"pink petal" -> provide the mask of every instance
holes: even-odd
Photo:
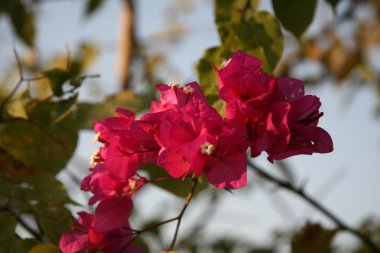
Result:
[[[175,178],[179,178],[183,177],[187,175],[191,172],[190,164],[183,158],[183,155],[181,151],[176,148],[172,148],[168,149],[164,149],[159,152],[158,161],[158,165],[162,167],[168,172],[171,177]]]
[[[123,197],[121,198],[113,198],[104,200],[100,202],[96,209],[95,214],[95,225],[94,227],[96,231],[104,232],[109,231],[127,226],[129,224],[128,221],[133,205],[132,200],[128,197]]]
[[[212,159],[211,165],[211,169],[206,173],[206,177],[211,184],[218,188],[222,188],[226,187],[230,189],[237,189],[246,186],[247,179],[246,168],[246,152],[239,152],[241,153],[236,153],[228,156],[224,156],[223,159],[216,157]]]
[[[60,250],[64,253],[75,253],[81,251],[88,251],[95,250],[96,246],[90,243],[88,239],[88,235],[87,234],[83,234],[76,232],[69,232],[64,234],[63,234],[60,239],[59,246]]]
[[[285,77],[278,77],[280,78],[276,78],[276,82],[279,94],[278,95],[281,100],[284,100],[288,102],[292,102],[303,97],[305,94],[304,83],[301,81],[296,79]]]

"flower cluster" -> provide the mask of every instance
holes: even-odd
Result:
[[[318,97],[311,95],[305,95],[303,82],[299,80],[285,77],[275,78],[260,70],[263,62],[239,50],[224,65],[221,69],[217,70],[219,79],[219,95],[226,103],[226,119],[236,122],[249,140],[252,158],[258,156],[261,152],[266,151],[270,161],[283,159],[298,154],[327,153],[333,151],[333,144],[330,135],[324,130],[317,126],[319,118],[324,114],[318,111],[321,105]]]
[[[318,126],[318,120],[323,114],[319,111],[320,103],[318,97],[304,94],[304,85],[301,81],[290,78],[275,78],[260,70],[261,61],[238,50],[221,69],[217,69],[219,80],[219,95],[226,103],[226,117],[222,118],[214,108],[208,105],[205,97],[197,83],[193,82],[183,86],[160,84],[155,87],[160,91],[158,101],[152,102],[150,111],[137,119],[132,111],[117,108],[118,117],[108,118],[100,122],[95,122],[96,140],[104,144],[93,156],[91,174],[82,181],[81,189],[93,193],[89,205],[97,204],[94,214],[80,212],[78,222],[73,225],[73,231],[63,235],[60,242],[60,248],[65,253],[99,249],[107,253],[120,252],[142,252],[130,245],[134,236],[133,231],[129,225],[129,218],[133,205],[132,199],[135,192],[150,181],[137,173],[143,163],[157,165],[166,171],[170,177],[183,180],[189,176],[197,178],[201,175],[217,188],[237,189],[246,186],[246,152],[249,146],[252,158],[264,151],[268,153],[268,160],[281,159],[298,154],[326,153],[332,151],[332,141],[328,133]]]

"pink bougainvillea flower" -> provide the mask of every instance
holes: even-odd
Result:
[[[156,162],[157,154],[160,148],[154,138],[155,125],[156,123],[152,121],[136,120],[133,112],[125,109],[117,108],[116,111],[119,117],[108,118],[100,122],[95,122],[96,139],[105,144],[92,156],[92,165],[103,162],[105,167],[111,174],[111,175],[119,180],[128,181],[128,178],[133,177],[141,165],[141,163],[146,163],[151,164]]]
[[[250,138],[249,138],[251,150],[251,156],[254,157],[260,155],[262,151],[275,150],[282,150],[286,149],[290,139],[290,132],[288,124],[288,116],[290,109],[289,103],[282,102],[278,102],[270,105],[268,108],[266,115],[256,122],[250,122],[251,124],[247,125]]]
[[[259,69],[263,64],[260,60],[241,51],[237,51],[221,69],[217,70],[219,82],[219,94],[222,99],[226,101],[226,119],[238,124],[240,128],[246,135],[250,142],[251,152],[252,157],[258,156],[262,151],[266,151],[269,147],[279,143],[284,143],[283,139],[288,139],[289,131],[287,127],[287,120],[286,115],[289,110],[288,105],[283,103],[274,105],[273,98],[276,85],[275,79]]]
[[[181,87],[179,84],[169,84],[171,85],[164,84],[160,84],[156,85],[156,89],[160,90],[159,101],[153,101],[151,104],[151,108],[150,112],[152,113],[164,111],[169,110],[178,110],[187,104],[192,103],[197,100],[207,104],[206,98],[200,88],[199,84],[197,82],[193,82],[185,85]]]
[[[213,144],[209,142],[204,143],[201,147],[200,153],[204,156],[208,156],[205,160],[206,167],[205,171],[206,177],[210,183],[219,188],[223,188],[236,189],[244,187],[246,184],[247,177],[246,172],[247,168],[246,157],[246,152],[248,145],[247,139],[245,137],[237,128],[233,127],[224,126],[218,137],[217,141]]]
[[[268,159],[271,160],[275,159],[277,160],[286,158],[295,155],[302,154],[323,153],[333,152],[333,143],[330,135],[323,129],[317,126],[319,119],[324,113],[318,111],[321,105],[318,97],[309,95],[306,95],[291,102],[291,107],[288,118],[288,123],[291,134],[289,144],[283,149],[271,149],[267,151],[269,155]]]
[[[180,87],[181,86],[158,85],[160,92],[160,101],[152,103],[152,112],[142,117],[142,119],[154,119],[159,122],[156,137],[161,149],[158,155],[157,164],[165,169],[173,178],[184,178],[188,175],[193,173],[197,177],[203,172],[207,171],[209,180],[211,183],[220,188],[224,187],[235,188],[242,187],[245,183],[246,177],[245,152],[247,148],[247,141],[242,133],[237,130],[232,132],[226,127],[226,123],[215,109],[209,106],[197,83],[193,83]],[[231,141],[232,145],[228,146],[226,142],[219,140],[231,139],[236,138],[240,142],[235,142]],[[242,162],[236,163],[234,158],[238,157],[242,158]],[[227,133],[232,134],[232,137],[225,134]]]
[[[105,231],[105,232],[125,227],[129,224],[128,220],[132,210],[133,206],[132,200],[129,195],[124,197],[110,198],[102,200],[96,208],[95,213],[95,217],[94,228],[98,231]]]
[[[96,202],[111,198],[120,197],[126,196],[133,197],[135,191],[141,188],[148,180],[144,178],[130,178],[126,181],[120,181],[111,176],[109,172],[104,167],[104,163],[98,163],[95,167],[90,169],[92,173],[83,179],[81,186],[81,190],[85,191],[89,191],[93,193],[93,196],[90,198],[89,203],[91,205],[95,204]]]
[[[94,220],[92,215],[85,212],[78,213],[79,217],[77,223],[73,225],[73,231],[66,233],[61,237],[59,245],[62,252],[65,253],[75,253],[81,251],[92,251],[97,249],[97,244],[103,237],[105,233],[94,233],[93,226]]]
[[[166,112],[179,112],[182,114],[189,114],[191,117],[199,119],[201,124],[206,125],[209,131],[219,131],[220,125],[223,120],[215,109],[208,105],[205,96],[201,90],[199,84],[195,82],[193,82],[180,87],[178,84],[172,85],[160,84],[156,86],[160,91],[159,101],[153,101],[151,105],[151,112],[141,117],[146,120],[159,122],[166,117]]]
[[[271,101],[274,89],[275,89],[275,79],[259,69],[263,63],[260,60],[241,51],[237,51],[221,69],[217,70],[219,81],[219,96],[227,102],[226,111],[226,117],[232,119],[242,119],[241,114],[243,114],[245,118],[249,117],[249,119],[255,121],[265,113],[266,109]]]
[[[183,149],[183,144],[191,142],[199,136],[201,129],[201,124],[197,118],[195,118],[188,114],[182,114],[178,112],[166,112],[160,124],[159,131],[156,138],[162,147],[158,155],[157,164],[165,169],[173,178],[183,178],[193,172],[195,172],[198,176],[201,172],[191,166],[190,161],[185,159],[184,154],[187,151]]]
[[[270,78],[267,74],[261,71],[260,68],[263,64],[259,59],[251,56],[242,51],[236,51],[226,63],[224,63],[221,69],[217,70],[219,78],[219,94],[221,98],[227,102],[229,102],[238,98],[245,100],[249,97],[257,97],[258,94],[262,95],[272,88],[268,86],[267,79]],[[257,89],[252,89],[252,82],[256,81],[257,85]]]
[[[80,212],[77,223],[73,224],[73,231],[64,234],[60,239],[59,245],[60,249],[63,253],[73,253],[86,251],[93,252],[91,251],[101,250],[102,252],[109,253],[121,252],[126,253],[144,253],[141,249],[129,244],[132,238],[132,233],[128,223],[122,228],[113,230],[106,232],[100,232],[95,229],[95,216],[85,212]]]
[[[311,154],[315,152],[324,153],[332,151],[332,140],[328,133],[321,128],[317,127],[319,117],[323,115],[319,111],[320,103],[317,97],[310,98],[304,94],[304,82],[291,78],[274,78],[259,69],[263,63],[256,58],[238,50],[221,69],[217,70],[219,79],[219,96],[226,101],[226,120],[237,122],[246,135],[250,142],[251,152],[252,157],[258,156],[261,152],[267,151],[269,160],[280,159],[299,154]]]
[[[245,185],[246,177],[246,158],[247,140],[241,132],[234,128],[234,131],[227,127],[225,122],[221,120],[220,116],[214,120],[219,124],[219,133],[211,123],[213,131],[209,131],[207,125],[201,119],[192,117],[190,114],[181,114],[177,112],[172,112],[167,114],[160,124],[160,131],[157,137],[162,146],[158,158],[158,165],[166,169],[169,174],[175,178],[183,178],[192,173],[197,177],[203,172],[206,172],[206,176],[212,184],[219,188],[227,187],[232,189],[239,188]],[[238,163],[237,159],[241,159]]]
[[[129,128],[131,123],[135,121],[135,113],[129,110],[119,108],[115,109],[119,117],[113,117],[107,118],[100,122],[95,121],[94,126],[94,130],[96,135],[95,140],[105,143],[109,143],[112,138],[116,136],[124,135]]]

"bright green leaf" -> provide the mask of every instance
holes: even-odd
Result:
[[[339,229],[328,230],[324,228],[319,224],[307,224],[292,238],[292,253],[323,253],[328,252],[331,243]]]
[[[32,248],[28,253],[60,253],[59,247],[55,245],[50,243],[41,243]]]
[[[281,0],[272,0],[272,2],[276,17],[280,20],[284,27],[298,37],[300,37],[305,31],[312,21],[314,16],[317,0],[285,0],[287,1]]]

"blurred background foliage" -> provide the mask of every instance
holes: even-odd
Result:
[[[82,206],[69,197],[63,184],[56,179],[57,174],[65,168],[76,149],[80,130],[91,129],[94,118],[100,120],[113,115],[117,106],[124,107],[140,112],[149,108],[150,101],[155,98],[154,84],[161,82],[161,72],[164,67],[175,72],[175,66],[169,66],[165,54],[152,48],[151,44],[167,47],[180,42],[188,36],[186,24],[177,17],[191,11],[193,4],[206,4],[189,0],[173,2],[165,14],[168,18],[167,28],[146,41],[136,37],[136,24],[135,0],[123,0],[120,16],[120,43],[115,47],[118,57],[119,91],[100,102],[94,103],[79,101],[78,96],[83,83],[96,78],[100,83],[99,73],[89,73],[89,68],[97,59],[101,48],[89,41],[82,42],[75,48],[64,48],[61,53],[42,60],[37,45],[38,27],[35,21],[39,14],[39,8],[47,2],[43,0],[0,0],[0,21],[11,27],[18,44],[22,49],[14,47],[15,66],[9,65],[7,72],[0,75],[0,253],[29,252],[33,253],[58,252],[57,244],[62,233],[69,230],[73,217],[67,207],[71,205]],[[308,85],[317,85],[328,78],[338,85],[375,85],[380,96],[380,64],[374,56],[375,51],[379,56],[380,40],[380,0],[325,0],[331,7],[335,21],[324,26],[318,33],[305,33],[313,20],[318,0],[271,0],[274,13],[261,10],[259,0],[214,0],[215,23],[221,44],[206,50],[196,66],[199,81],[211,104],[223,114],[223,103],[217,99],[217,80],[211,65],[220,66],[234,51],[241,49],[265,61],[264,70],[278,76],[292,75],[300,65],[312,66],[319,71],[303,72],[302,77]],[[252,252],[261,253],[280,252],[284,245],[290,245],[293,253],[341,252],[338,247],[331,245],[335,235],[340,232],[340,228],[328,229],[314,223],[306,224],[300,231],[274,231],[272,244],[260,249],[251,243],[224,238],[213,241],[204,241],[197,233],[205,227],[213,211],[206,209],[178,243],[183,252]],[[152,250],[165,248],[165,239],[161,229],[155,229],[146,234],[137,243],[144,248]],[[378,220],[368,218],[357,228],[372,238],[380,247],[380,224]],[[83,17],[87,19],[96,18],[95,14],[108,3],[104,0],[85,0],[83,4]],[[185,195],[181,183],[174,180],[155,185],[179,196]],[[212,204],[218,202],[220,197],[214,189],[209,189],[206,182],[202,182],[201,195],[208,195]],[[293,179],[292,172],[284,162],[276,164],[290,183]],[[359,243],[349,252],[358,253],[373,252]],[[158,212],[157,216],[142,222],[141,226],[152,224],[162,219]],[[78,189],[82,176],[67,173]],[[157,176],[147,167],[144,171],[152,176]]]

